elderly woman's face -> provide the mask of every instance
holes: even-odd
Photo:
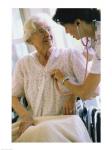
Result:
[[[44,54],[45,50],[46,50],[52,47],[53,41],[52,42],[53,39],[51,29],[48,25],[44,24],[43,26],[43,24],[39,24],[38,26],[37,24],[37,28],[36,32],[34,32],[31,36],[29,40],[29,44],[30,43],[35,47],[36,47],[39,52],[41,49],[41,54],[43,52]]]

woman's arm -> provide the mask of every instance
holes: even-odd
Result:
[[[66,87],[74,93],[72,94],[74,94],[78,96],[82,99],[89,99],[97,87],[100,81],[100,74],[95,74],[89,73],[86,79],[83,84],[79,85],[77,84],[78,85],[69,82],[69,80],[67,80],[64,82],[64,86]]]
[[[13,108],[20,117],[29,116],[30,115],[28,111],[23,107],[19,101],[18,97],[14,96],[12,98],[12,106]]]
[[[72,83],[68,80],[65,80],[63,84],[64,84],[64,86],[70,90],[74,95],[78,96],[82,99],[86,99],[90,98],[93,93],[97,87],[100,81],[100,74],[97,74],[89,73],[85,81],[81,84],[76,84]],[[58,69],[54,69],[56,70],[53,70],[51,75],[56,79],[61,82],[63,82],[64,78],[64,76],[62,72]]]
[[[19,137],[29,126],[34,125],[34,121],[32,117],[28,111],[23,107],[19,101],[18,97],[14,96],[12,98],[12,106],[13,108],[16,112],[21,118],[21,122],[19,126],[18,135]]]

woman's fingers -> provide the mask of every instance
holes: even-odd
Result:
[[[29,126],[29,124],[25,124],[21,123],[19,127],[18,136],[20,136]]]
[[[70,101],[66,101],[63,108],[64,115],[72,115],[74,112],[74,103],[70,103]]]
[[[55,73],[53,70],[50,74],[52,78],[53,76],[54,78]]]
[[[69,110],[67,106],[65,108],[65,115],[68,115],[69,114]]]
[[[64,115],[69,115],[73,114],[73,108],[69,105],[65,105],[63,108]]]
[[[58,69],[54,69],[53,71],[52,69],[51,76],[52,77],[56,79],[59,80],[63,79],[64,76],[62,72]]]
[[[21,122],[19,127],[18,136],[20,136],[29,126],[34,125],[34,124],[33,120],[29,121],[23,121]]]

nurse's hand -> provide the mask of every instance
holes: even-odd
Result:
[[[62,81],[64,78],[64,76],[62,72],[58,69],[54,69],[53,71],[52,69],[51,75],[53,78],[59,80],[57,81]]]
[[[27,117],[23,117],[20,123],[18,132],[18,136],[19,136],[29,127],[33,125],[34,125],[34,121],[32,117],[30,116],[25,116]]]

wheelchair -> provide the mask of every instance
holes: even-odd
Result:
[[[84,123],[92,140],[93,142],[97,142],[97,143],[101,142],[101,109],[98,107],[92,106],[90,107],[86,106],[84,102],[79,98],[78,99],[78,100],[76,104],[76,114],[78,114]]]

